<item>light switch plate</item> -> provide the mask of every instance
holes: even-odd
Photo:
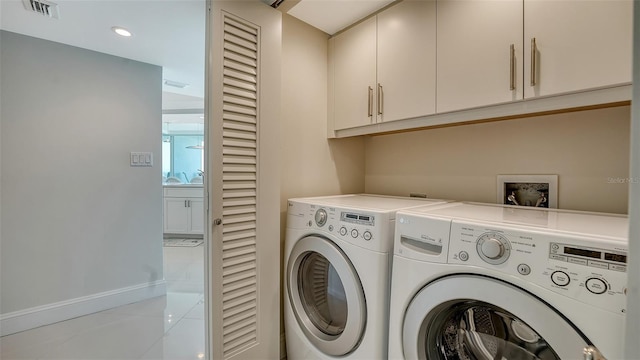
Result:
[[[131,152],[130,155],[130,166],[135,167],[152,167],[153,165],[153,153],[149,152]]]

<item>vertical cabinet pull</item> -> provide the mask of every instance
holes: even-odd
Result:
[[[381,84],[379,82],[378,85],[378,96],[377,101],[378,115],[382,115],[383,113],[383,100],[384,102],[383,88]]]
[[[515,69],[516,69],[515,62],[515,48],[514,44],[511,44],[510,47],[510,90],[515,90],[516,87],[515,82],[515,76],[516,78]]]
[[[187,200],[184,200],[184,207],[188,207],[187,204]]]
[[[536,86],[536,51],[537,53],[536,39],[532,37],[531,42],[531,58],[530,81],[530,85],[532,86]]]
[[[372,117],[373,115],[373,89],[370,85],[368,88],[368,117]]]

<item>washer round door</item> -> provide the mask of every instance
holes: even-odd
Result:
[[[412,300],[405,313],[402,337],[405,359],[451,359],[462,360],[473,359],[482,360],[505,359],[514,360],[529,359],[583,359],[583,349],[590,344],[584,335],[562,315],[538,298],[522,289],[496,279],[474,275],[456,275],[439,279],[426,285]]]
[[[337,245],[325,238],[316,236],[307,236],[296,243],[291,252],[287,266],[287,273],[288,296],[298,323],[310,342],[325,354],[336,356],[348,354],[358,346],[364,332],[366,321],[366,304],[363,289],[357,273],[348,258]]]

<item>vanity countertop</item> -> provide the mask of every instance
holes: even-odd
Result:
[[[202,188],[203,186],[203,184],[178,184],[172,183],[168,184],[167,183],[163,184],[164,189],[165,188]]]

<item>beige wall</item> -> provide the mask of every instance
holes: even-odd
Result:
[[[314,196],[359,192],[364,191],[364,140],[360,138],[337,140],[327,140],[327,45],[328,35],[288,15],[283,16],[282,91],[282,128],[281,161],[282,166],[281,183],[281,211],[286,213],[286,200],[291,197]]]
[[[496,174],[558,174],[558,208],[579,210],[627,213],[628,198],[629,148],[630,106],[620,107],[454,127],[371,137],[365,141],[366,166],[365,192],[395,195],[407,195],[411,192],[425,193],[430,197],[469,201],[496,202]]]
[[[360,138],[336,140],[327,140],[327,43],[328,35],[284,13],[283,18],[282,71],[281,168],[281,238],[284,243],[287,205],[287,198],[364,192],[364,140]],[[285,332],[282,323],[280,332]]]

